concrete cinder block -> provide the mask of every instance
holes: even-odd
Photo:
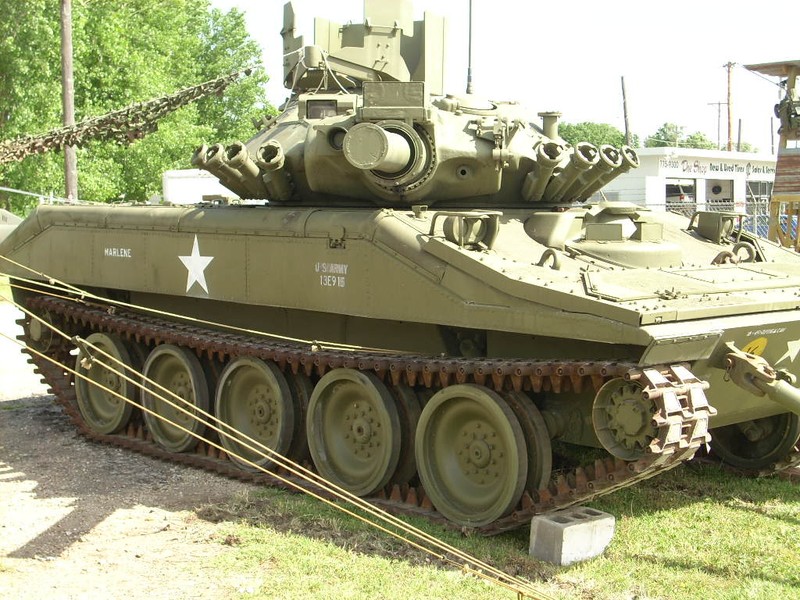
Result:
[[[601,554],[613,538],[615,527],[615,517],[608,513],[585,507],[573,507],[568,509],[548,514],[538,515],[532,518],[531,525],[529,554],[537,559],[563,566],[589,559]]]

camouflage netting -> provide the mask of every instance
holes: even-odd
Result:
[[[7,141],[0,142],[0,164],[19,161],[30,155],[46,152],[53,149],[59,150],[65,146],[80,146],[91,140],[111,140],[121,143],[130,143],[155,130],[159,119],[172,112],[203,97],[223,92],[227,86],[234,82],[241,76],[251,74],[249,69],[217,78],[146,102],[137,103],[120,110],[84,120],[76,125],[53,130],[43,134],[26,136]]]

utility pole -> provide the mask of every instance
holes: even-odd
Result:
[[[741,151],[742,137],[742,118],[738,119],[738,130],[737,137],[736,150],[737,152]]]
[[[771,154],[775,155],[775,143],[774,136],[775,130],[774,123],[774,119],[772,116],[770,119],[770,142]]]
[[[718,115],[717,124],[717,149],[720,150],[721,148],[721,106],[728,104],[725,102],[714,102],[710,103],[707,103],[711,106],[716,106]]]
[[[74,101],[73,58],[72,31],[71,0],[61,0],[61,43],[62,65],[62,92],[63,122],[64,126],[75,126]],[[77,200],[78,195],[77,188],[77,159],[75,146],[64,146],[65,179],[65,194],[67,198],[73,201]]]
[[[623,111],[625,134],[626,145],[631,146],[631,137],[629,125],[627,105],[625,84],[624,80],[624,76],[621,76],[622,97],[623,103]]]
[[[473,94],[472,69],[472,24],[473,26],[472,17],[472,0],[469,0],[468,15],[468,66],[467,75],[466,94]]]
[[[729,62],[724,65],[727,71],[727,123],[728,127],[727,129],[728,133],[727,138],[727,151],[733,151],[733,139],[732,130],[733,126],[732,121],[733,121],[732,114],[732,68],[737,63]]]

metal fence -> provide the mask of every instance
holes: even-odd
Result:
[[[690,219],[697,210],[735,212],[743,215],[742,222],[743,229],[762,237],[768,237],[769,227],[769,198],[758,198],[745,201],[744,213],[736,208],[733,202],[708,202],[704,205],[699,206],[695,203],[668,203],[661,205],[648,205],[653,210],[664,210],[683,215]]]

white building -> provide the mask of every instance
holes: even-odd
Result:
[[[664,147],[636,149],[641,166],[613,180],[602,189],[609,201],[629,201],[657,209],[667,208],[689,213],[699,210],[729,210],[759,214],[749,209],[755,205],[767,205],[774,181],[776,160],[775,156],[769,154]]]
[[[162,180],[163,201],[172,204],[195,204],[201,202],[204,196],[215,196],[236,197],[234,193],[224,187],[214,175],[206,171],[198,169],[185,169],[181,170],[172,170],[164,172]]]

